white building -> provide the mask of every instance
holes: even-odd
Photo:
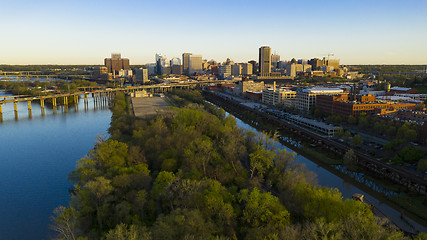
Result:
[[[427,94],[395,94],[395,96],[403,97],[407,97],[414,100],[419,100],[423,101],[427,100]]]
[[[132,70],[124,70],[123,69],[119,70],[118,78],[119,77],[129,77],[133,76]]]
[[[290,115],[286,120],[293,123],[318,132],[327,136],[330,137],[334,136],[334,135],[338,128],[331,124],[327,124],[323,122],[319,122],[314,120],[305,118],[301,116],[295,115]]]
[[[266,104],[273,105],[283,104],[284,100],[287,99],[294,99],[296,95],[296,92],[283,87],[277,88],[276,89],[275,81],[273,87],[274,88],[269,88],[263,89],[262,94],[262,102]]]
[[[295,107],[298,109],[302,112],[310,112],[310,111],[314,106],[316,102],[316,96],[319,95],[338,95],[343,93],[344,92],[342,89],[334,88],[313,88],[309,89],[300,89],[296,92],[295,101]]]

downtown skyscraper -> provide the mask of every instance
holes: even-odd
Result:
[[[271,48],[267,46],[263,46],[259,48],[259,76],[270,76],[271,74]]]

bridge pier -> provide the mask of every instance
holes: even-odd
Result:
[[[17,106],[17,101],[15,101],[14,104],[14,111],[17,112],[18,111]]]
[[[78,95],[74,95],[74,100],[75,106],[74,104],[75,108],[75,111],[78,111],[78,104],[79,96]]]
[[[2,114],[2,103],[0,103],[0,114]]]
[[[28,102],[27,100],[28,110],[31,111],[32,110],[31,101],[30,99]]]

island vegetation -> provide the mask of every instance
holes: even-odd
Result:
[[[73,196],[69,206],[56,208],[52,227],[58,234],[56,239],[405,239],[403,233],[373,214],[368,205],[356,200],[344,200],[338,190],[319,186],[314,175],[297,162],[293,155],[283,150],[276,149],[270,134],[256,134],[250,131],[245,131],[236,126],[236,120],[225,112],[205,102],[198,91],[178,91],[171,99],[178,107],[174,111],[146,120],[134,118],[130,113],[128,99],[119,92],[112,108],[113,114],[108,139],[99,138],[94,148],[83,158],[79,160],[76,168],[68,177],[74,184]],[[416,239],[424,239],[421,233]]]

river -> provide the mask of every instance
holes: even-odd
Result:
[[[78,112],[71,106],[66,114],[62,106],[58,108],[56,115],[52,109],[46,107],[44,116],[42,116],[40,106],[37,102],[32,102],[32,118],[29,118],[26,101],[18,103],[18,119],[16,121],[12,103],[3,104],[3,121],[0,126],[0,238],[9,240],[18,239],[48,239],[52,233],[49,229],[50,217],[54,209],[60,205],[67,205],[71,199],[68,190],[72,185],[67,179],[68,174],[75,169],[76,161],[84,156],[92,149],[98,135],[106,135],[110,123],[111,113],[107,106],[95,107],[91,98],[89,99],[88,109],[84,108],[84,101],[80,101]],[[11,95],[0,91],[0,96]]]

